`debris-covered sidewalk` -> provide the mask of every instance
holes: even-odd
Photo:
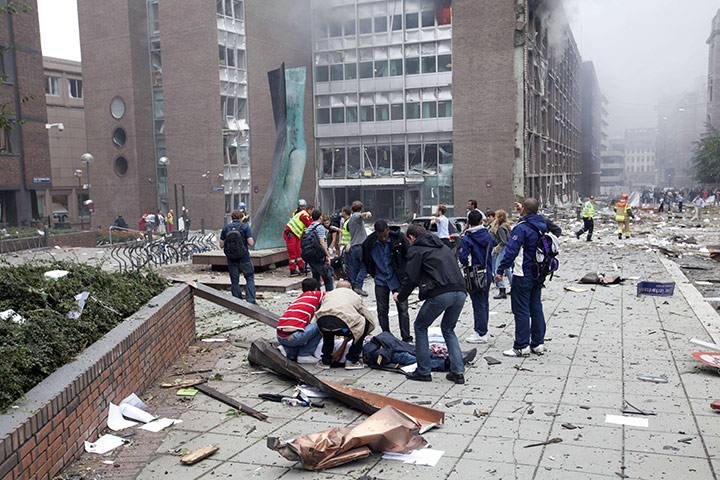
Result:
[[[719,341],[720,319],[673,262],[634,241],[618,249],[600,236],[596,243],[564,239],[560,269],[543,294],[543,305],[548,322],[546,355],[518,359],[503,357],[501,351],[511,346],[514,329],[509,300],[491,300],[490,344],[468,344],[463,340],[472,333],[472,309],[469,299],[456,329],[463,350],[479,346],[477,356],[466,372],[466,385],[455,385],[436,373],[431,384],[408,381],[398,373],[375,370],[321,370],[313,365],[302,366],[321,379],[445,412],[444,424],[421,433],[431,451],[421,457],[374,453],[327,470],[312,472],[268,447],[268,438],[284,442],[339,427],[357,426],[370,417],[333,398],[321,398],[322,406],[299,406],[258,398],[259,394],[293,395],[297,382],[249,365],[250,344],[257,338],[275,340],[272,328],[198,299],[198,335],[229,342],[199,340],[183,363],[166,372],[162,382],[207,377],[207,386],[269,417],[263,422],[201,392],[191,396],[178,396],[173,389],[154,389],[141,395],[153,415],[183,420],[159,433],[141,432],[130,438],[132,442],[103,456],[89,454],[65,475],[76,472],[101,478],[367,478],[460,478],[716,478],[720,445],[720,418],[709,404],[720,395],[718,371],[694,358],[691,353],[707,351],[687,341],[692,337],[709,342]],[[676,282],[673,296],[636,296],[638,282]],[[626,279],[614,285],[581,284],[576,281],[592,271]],[[190,467],[181,463],[181,457],[210,444],[219,449]],[[280,314],[294,296],[282,293],[260,305]],[[391,313],[391,323],[397,331],[397,317]],[[179,371],[200,373],[172,377]],[[374,311],[372,296],[364,301]]]

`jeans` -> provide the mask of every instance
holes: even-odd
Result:
[[[404,366],[409,365],[416,363],[416,357],[408,352],[395,352],[390,359],[392,363],[396,363]],[[431,363],[432,371],[446,371],[445,358],[431,353]]]
[[[312,276],[318,283],[319,286],[320,284],[321,277],[324,282],[325,286],[325,291],[328,292],[332,291],[334,289],[333,278],[333,274],[330,265],[323,263],[310,263],[310,267],[312,272]]]
[[[233,296],[237,298],[242,299],[241,289],[239,283],[239,277],[241,270],[241,263],[249,263],[253,270],[248,274],[242,273],[246,280],[245,295],[245,300],[249,303],[256,304],[256,295],[254,279],[254,269],[249,258],[238,261],[234,261],[228,260],[228,267],[231,283],[231,291]]]
[[[450,371],[455,374],[464,374],[464,368],[460,346],[454,329],[465,302],[466,293],[459,291],[450,291],[427,299],[422,306],[414,322],[414,326],[416,341],[416,358],[418,366],[417,373],[421,375],[429,375],[431,371],[431,362],[428,338],[428,327],[444,312],[441,322],[441,329],[448,350],[450,362]]]
[[[389,299],[392,291],[386,286],[375,284],[375,292],[377,307],[378,320],[382,331],[390,331],[388,312],[389,314]],[[396,303],[398,311],[399,323],[402,340],[411,343],[413,339],[410,333],[409,323],[410,323],[408,307],[408,301]]]
[[[349,280],[353,288],[358,288],[362,289],[365,278],[367,275],[366,269],[362,259],[363,255],[362,249],[362,245],[351,246],[348,253],[349,261],[348,270]]]
[[[504,256],[505,251],[507,247],[502,247],[499,251],[497,255],[493,257],[493,266],[492,264],[493,273],[495,274],[499,273],[497,270],[498,265],[500,264]],[[513,276],[511,267],[503,272],[503,280],[498,283],[498,288],[505,288],[504,278],[508,278],[508,282],[511,286]]]
[[[485,336],[488,332],[489,310],[489,287],[487,290],[471,293],[470,296],[473,308],[474,324],[474,331],[481,336]]]
[[[327,365],[332,364],[332,360],[335,341],[335,336],[340,336],[349,337],[353,342],[346,356],[346,360],[350,362],[358,362],[362,351],[363,341],[369,330],[369,323],[365,320],[365,328],[363,333],[358,341],[354,341],[353,335],[347,324],[337,317],[331,315],[327,315],[317,319],[317,324],[323,339],[322,356],[322,362]]]
[[[515,324],[515,336],[514,349],[525,349],[528,345],[534,348],[544,343],[546,325],[541,300],[542,284],[535,282],[531,278],[522,276],[514,276],[512,284],[512,288],[511,305],[514,316]]]
[[[305,331],[297,331],[287,337],[277,336],[278,341],[284,348],[288,358],[295,361],[301,356],[313,356],[316,349],[322,337],[316,323],[311,323],[306,326]]]

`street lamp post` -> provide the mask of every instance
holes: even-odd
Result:
[[[81,201],[80,201],[82,190],[82,179],[83,171],[80,169],[75,169],[74,174],[78,179],[78,185],[79,187],[77,196],[78,206],[78,214],[80,218],[81,222],[81,229],[84,230],[84,217],[81,211]]]
[[[89,153],[85,153],[80,157],[80,161],[86,165],[87,179],[88,200],[92,199],[91,198],[91,192],[90,169],[90,163],[94,162],[94,157]],[[92,229],[92,212],[89,211],[89,217],[90,229]]]

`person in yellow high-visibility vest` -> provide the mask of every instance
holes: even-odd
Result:
[[[634,216],[628,201],[628,195],[622,193],[621,200],[617,202],[615,207],[616,216],[615,218],[618,223],[618,239],[623,239],[623,232],[626,238],[630,238],[630,218]]]
[[[314,209],[313,205],[312,206],[299,207],[287,224],[284,233],[284,238],[286,243],[289,259],[290,276],[300,273],[307,274],[307,269],[301,257],[301,239],[306,229],[312,222],[311,215]]]
[[[349,223],[348,221],[351,215],[351,208],[348,206],[344,206],[342,212],[343,224],[341,230],[341,235],[340,240],[341,250],[346,249],[346,246],[349,246],[351,242],[351,235],[349,229]]]
[[[583,233],[587,232],[587,241],[590,242],[594,228],[594,196],[591,195],[588,201],[584,205],[582,213],[583,222],[584,224],[582,229],[575,233],[578,240]]]

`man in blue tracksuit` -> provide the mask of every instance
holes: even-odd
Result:
[[[468,258],[472,260],[472,265],[481,265],[485,268],[489,286],[492,281],[492,253],[495,243],[487,228],[482,225],[483,217],[479,211],[470,211],[468,218],[470,227],[462,237],[459,255],[459,260],[462,265],[468,265]],[[469,293],[473,305],[474,323],[474,333],[465,340],[469,343],[487,343],[489,312],[489,288],[484,290]]]
[[[541,302],[542,279],[536,280],[532,278],[532,266],[540,234],[527,224],[531,224],[543,233],[547,232],[548,228],[544,219],[538,212],[538,201],[533,198],[526,198],[520,208],[521,219],[511,232],[503,259],[497,269],[496,281],[501,282],[503,271],[516,265],[513,271],[511,304],[515,322],[515,340],[513,348],[502,353],[507,356],[516,357],[528,356],[532,352],[541,355],[544,351],[544,340],[546,325]],[[520,254],[520,262],[514,262]]]

